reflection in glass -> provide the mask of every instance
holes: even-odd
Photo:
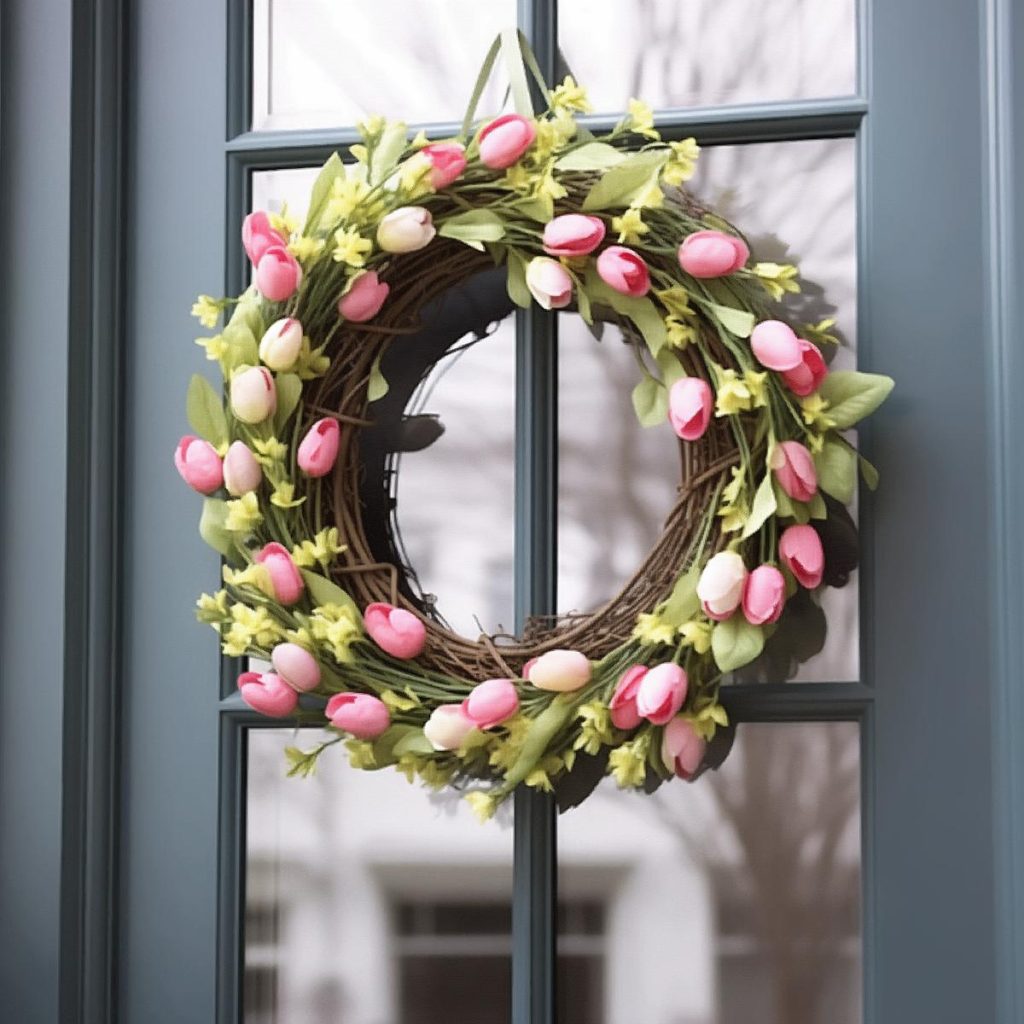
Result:
[[[371,114],[413,122],[461,121],[478,72],[491,41],[502,28],[515,23],[516,0],[375,0],[371,4],[348,0],[255,0],[253,16],[253,128],[259,130],[348,126]],[[481,115],[499,109],[504,88],[492,82],[484,92],[479,108]]]
[[[857,1024],[861,1021],[860,808],[858,727],[854,723],[742,724],[733,749],[721,769],[689,785],[676,781],[664,785],[653,797],[620,791],[607,779],[583,805],[559,819],[559,893],[567,901],[599,903],[604,919],[603,947],[592,970],[602,979],[600,1000],[587,1024]]]
[[[623,110],[630,97],[641,97],[656,108],[703,106],[852,95],[856,87],[856,0],[775,0],[771,3],[736,0],[561,0],[559,7],[560,45],[570,69],[586,87],[597,111]]]

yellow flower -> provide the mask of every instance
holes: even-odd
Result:
[[[294,497],[294,491],[295,487],[294,483],[286,481],[281,481],[276,486],[274,491],[270,497],[271,503],[280,508],[285,509],[296,507],[304,503],[307,498],[303,497],[296,499]]]
[[[336,660],[341,663],[348,663],[352,662],[351,645],[361,637],[362,629],[352,608],[347,605],[326,604],[315,608],[309,619],[308,627],[310,633],[315,640],[324,642],[329,645]]]
[[[655,141],[660,141],[660,134],[653,128],[653,113],[651,107],[641,100],[635,98],[630,100],[627,106],[628,115],[627,120],[627,125],[631,131]]]
[[[553,111],[559,111],[587,113],[592,109],[587,97],[586,90],[577,84],[572,76],[566,76],[562,83],[549,92],[550,106]]]
[[[283,462],[287,457],[289,447],[274,437],[267,439],[254,439],[251,444],[257,451],[257,461],[267,468],[272,468],[274,464]]]
[[[724,533],[733,532],[743,529],[749,517],[749,512],[745,504],[728,504],[720,507],[716,515],[724,519],[720,529]]]
[[[751,398],[752,408],[761,408],[767,406],[766,384],[767,378],[767,372],[746,371],[744,375],[744,380],[750,393]]]
[[[796,278],[798,274],[798,268],[792,265],[769,262],[758,262],[752,268],[754,274],[758,277],[762,285],[775,301],[779,300],[787,293],[800,293],[800,286]]]
[[[801,414],[805,424],[822,432],[835,426],[835,421],[825,413],[830,404],[816,392],[805,397],[800,400]]]
[[[614,745],[615,739],[608,707],[599,701],[593,701],[581,706],[577,715],[581,722],[580,733],[573,745],[574,750],[583,750],[590,755],[597,755],[602,745]]]
[[[691,722],[698,735],[707,742],[714,738],[717,726],[727,727],[729,723],[728,715],[723,707],[716,702],[708,705],[703,708],[695,715],[686,716]]]
[[[671,155],[662,172],[662,181],[668,186],[679,186],[693,176],[700,151],[695,139],[691,137],[679,142],[670,142]]]
[[[536,138],[530,153],[530,159],[537,164],[542,163],[565,146],[576,134],[577,126],[571,115],[566,112],[560,112],[552,119],[541,119],[536,122]]]
[[[195,343],[205,349],[207,359],[211,361],[220,361],[230,348],[221,335],[217,335],[209,338],[199,338],[195,339]]]
[[[228,602],[228,596],[226,590],[220,589],[213,595],[202,593],[196,603],[196,618],[201,622],[210,624],[215,626],[226,619],[229,615]]]
[[[262,515],[259,506],[259,501],[255,492],[250,492],[237,499],[228,501],[226,505],[227,513],[225,521],[225,530],[236,533],[251,533],[262,521]]]
[[[552,200],[565,197],[567,194],[567,190],[554,176],[553,169],[549,166],[541,178],[535,184],[535,195],[540,196],[549,196]]]
[[[618,243],[633,244],[640,242],[642,236],[650,231],[649,226],[644,223],[639,209],[629,208],[620,216],[614,217],[612,221],[612,230],[618,233]]]
[[[508,168],[502,183],[505,187],[520,193],[526,193],[532,190],[532,182],[536,174],[527,169],[521,161]]]
[[[822,452],[825,440],[824,435],[813,433],[807,436],[807,446],[812,454],[819,454]]]
[[[716,399],[716,416],[732,415],[751,408],[752,398],[749,386],[745,379],[739,378],[735,371],[731,369],[718,370],[718,383]]]
[[[306,236],[302,236],[289,243],[288,249],[300,262],[307,263],[315,262],[325,247],[325,240]]]
[[[339,229],[334,233],[335,247],[332,255],[334,261],[358,268],[365,266],[365,255],[372,251],[373,246],[371,241],[361,236],[357,230],[353,228]]]
[[[665,320],[667,343],[674,348],[682,349],[697,339],[698,335],[696,327],[674,316],[669,316]]]
[[[315,650],[316,645],[314,640],[308,630],[304,626],[296,629],[286,631],[285,638],[289,641],[305,648],[311,651]]]
[[[285,238],[289,238],[298,228],[298,224],[295,218],[291,216],[285,203],[280,213],[269,213],[268,217],[271,227]]]
[[[691,306],[689,292],[681,285],[674,285],[670,288],[656,291],[655,294],[671,315],[681,318],[695,316],[695,311]]]
[[[337,527],[329,527],[317,533],[312,540],[304,540],[297,546],[292,549],[293,560],[298,567],[311,568],[318,563],[325,570],[333,562],[335,557],[347,550],[347,545],[339,543],[339,535]]]
[[[464,794],[464,799],[470,806],[473,812],[481,823],[485,822],[493,818],[499,802],[495,796],[482,790],[474,790]]]
[[[824,344],[839,345],[839,338],[835,335],[830,333],[836,322],[834,318],[826,318],[814,324],[808,324],[804,325],[804,335],[810,340],[817,343],[819,346]]]
[[[657,172],[655,173],[644,188],[640,191],[630,204],[630,208],[635,209],[649,208],[654,209],[661,208],[664,203],[664,194],[659,184]]]
[[[345,742],[345,747],[348,752],[350,765],[354,768],[367,770],[376,768],[377,764],[374,754],[372,743],[353,739]]]
[[[745,476],[740,466],[735,466],[730,469],[731,477],[730,482],[723,488],[721,496],[723,502],[728,503],[736,503],[745,484]]]
[[[644,734],[611,750],[608,763],[610,773],[620,788],[635,788],[641,786],[646,778],[647,766],[647,754],[650,740],[649,735]]]
[[[663,622],[657,614],[652,614],[641,613],[638,617],[632,634],[633,638],[638,640],[645,646],[671,643],[674,638],[674,631],[673,627]]]
[[[361,137],[368,140],[380,135],[386,126],[387,122],[381,115],[373,114],[364,119],[357,122],[356,128]]]
[[[434,191],[430,178],[432,163],[424,153],[416,153],[402,164],[400,170],[400,187],[407,195],[410,200],[429,194]]]
[[[191,309],[191,315],[197,318],[204,327],[211,329],[216,326],[221,313],[224,307],[224,300],[217,300],[210,296],[204,294],[199,296]]]
[[[358,163],[363,164],[367,164],[368,154],[368,150],[366,146],[361,144],[355,144],[349,147],[349,152]]]
[[[347,220],[353,215],[371,192],[370,186],[355,175],[349,177],[340,174],[334,178],[321,222],[326,226],[341,220]]]
[[[297,373],[301,380],[306,381],[323,375],[330,366],[330,359],[323,352],[323,346],[312,350],[308,336],[304,336],[297,362],[293,372]]]
[[[424,130],[420,129],[409,144],[410,148],[415,149],[421,149],[429,144],[429,140]]]
[[[241,603],[236,603],[231,608],[231,625],[223,636],[223,649],[225,654],[234,657],[242,656],[255,647],[257,653],[270,650],[281,639],[283,631],[264,606],[253,608]]]
[[[679,632],[686,644],[690,645],[697,654],[705,654],[711,648],[712,627],[711,623],[691,620],[679,627]]]

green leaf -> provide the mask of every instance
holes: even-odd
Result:
[[[755,322],[755,316],[750,312],[709,302],[705,304],[708,310],[720,323],[725,329],[738,338],[748,338],[752,332]]]
[[[590,142],[574,149],[557,160],[554,166],[557,170],[566,171],[579,171],[606,170],[622,163],[627,158],[625,153],[611,145],[601,142]]]
[[[635,413],[641,425],[645,427],[655,426],[661,423],[666,419],[668,411],[668,392],[664,385],[652,376],[645,375],[632,391],[632,400]]]
[[[393,171],[407,144],[408,130],[406,123],[400,121],[388,122],[379,141],[374,148],[370,158],[369,184],[377,184],[387,179]]]
[[[662,373],[662,378],[666,388],[671,388],[673,384],[687,375],[676,350],[672,348],[662,348],[656,355],[655,360]]]
[[[314,606],[333,604],[349,608],[356,614],[358,621],[362,621],[362,615],[354,600],[341,588],[337,584],[321,575],[302,568],[300,571],[311,600]]]
[[[335,178],[345,176],[344,166],[337,152],[334,152],[323,165],[313,185],[303,234],[308,235],[315,229],[323,213],[333,185]]]
[[[582,205],[582,212],[590,212],[616,207],[627,207],[637,193],[647,185],[653,173],[667,162],[669,152],[666,148],[638,152],[606,171],[587,194]]]
[[[275,433],[279,435],[298,406],[301,397],[302,383],[298,375],[293,373],[281,373],[276,376],[277,405],[274,415],[274,425]]]
[[[816,493],[813,497],[807,504],[808,514],[811,519],[819,520],[823,520],[827,518],[827,508],[821,493]]]
[[[259,364],[258,344],[256,335],[247,319],[243,319],[238,322],[229,324],[222,333],[222,338],[228,347],[222,360],[226,373],[242,365],[253,366]]]
[[[532,220],[545,225],[554,217],[554,208],[553,199],[547,194],[541,196],[517,201],[512,204],[513,208]]]
[[[734,671],[756,659],[762,651],[764,644],[764,635],[762,627],[750,624],[741,613],[736,613],[730,619],[716,624],[712,633],[712,650],[716,664],[722,672]]]
[[[696,589],[700,574],[699,565],[694,565],[690,570],[678,578],[671,593],[658,612],[659,619],[672,626],[679,627],[692,618],[700,610],[700,601],[697,596]]]
[[[509,790],[525,779],[548,749],[556,735],[574,714],[577,696],[573,692],[555,695],[543,712],[529,724],[519,756],[505,776],[503,788]]]
[[[879,407],[892,390],[895,381],[884,375],[862,373],[854,371],[834,371],[826,377],[819,390],[821,397],[828,401],[827,416],[833,420],[838,429],[849,428]]]
[[[262,336],[266,328],[262,316],[259,297],[255,292],[249,291],[244,294],[235,305],[225,331],[237,327],[246,327],[256,339]]]
[[[518,306],[522,308],[529,308],[532,303],[532,297],[526,282],[526,261],[516,250],[508,249],[508,267],[507,288],[510,299]]]
[[[819,488],[844,504],[849,504],[853,498],[856,482],[856,453],[844,443],[829,438],[824,444],[822,449],[813,459],[817,475]]]
[[[773,486],[772,473],[767,471],[754,496],[751,512],[743,531],[741,538],[745,539],[755,534],[768,519],[776,512],[777,504]]]
[[[497,213],[487,209],[477,209],[458,214],[446,220],[440,225],[438,232],[441,236],[455,239],[480,250],[484,249],[481,243],[498,241],[505,236],[505,222]]]
[[[773,479],[773,493],[776,504],[776,515],[782,518],[789,518],[794,517],[795,513],[792,501],[775,479]]]
[[[877,470],[871,462],[862,456],[858,454],[860,470],[866,485],[872,491],[876,490],[879,482],[879,475]]]
[[[577,309],[581,318],[588,326],[592,327],[594,322],[590,299],[584,287],[583,288],[577,278],[576,282],[575,295]]]
[[[392,749],[396,758],[406,754],[432,755],[437,753],[434,748],[421,729],[410,727],[408,731],[395,743]]]
[[[383,354],[382,350],[374,360],[371,369],[368,383],[367,392],[368,401],[373,402],[382,398],[389,392],[389,383],[383,375],[380,368],[380,364]]]
[[[193,374],[187,391],[186,410],[188,421],[197,434],[215,446],[225,445],[229,439],[227,422],[221,397],[206,378],[198,374]]]
[[[594,268],[590,267],[587,272],[585,286],[589,299],[594,303],[610,307],[617,313],[630,319],[643,338],[651,354],[656,357],[666,343],[667,333],[664,321],[651,299],[644,297],[635,297],[624,295],[607,285],[597,274]]]
[[[204,501],[199,524],[199,532],[202,539],[211,547],[225,557],[229,557],[234,553],[232,535],[224,528],[227,515],[227,504],[224,500],[206,497]]]

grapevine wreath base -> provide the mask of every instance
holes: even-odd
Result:
[[[652,789],[674,774],[689,779],[724,755],[730,733],[718,692],[727,675],[768,655],[788,619],[849,570],[846,505],[854,496],[858,456],[842,433],[884,400],[893,382],[877,375],[827,370],[830,323],[791,326],[774,303],[799,287],[795,267],[752,262],[744,237],[684,191],[699,151],[693,141],[662,143],[646,106],[636,101],[611,133],[597,140],[576,123],[587,99],[571,78],[549,92],[549,108],[537,116],[530,106],[526,67],[543,83],[520,37],[506,33],[489,53],[480,82],[503,51],[517,110],[472,129],[474,101],[460,137],[438,143],[409,138],[404,123],[369,119],[347,165],[333,155],[316,180],[302,227],[287,214],[252,213],[242,227],[255,282],[239,299],[200,298],[193,311],[211,329],[231,310],[221,332],[198,341],[224,374],[224,396],[197,374],[188,389],[188,416],[195,432],[178,444],[174,462],[187,483],[206,496],[199,531],[224,557],[224,588],[200,598],[198,616],[218,631],[226,654],[270,659],[272,670],[241,674],[240,695],[261,714],[323,723],[331,736],[311,751],[289,750],[292,774],[308,774],[325,748],[342,742],[353,765],[371,770],[391,766],[436,788],[456,786],[485,819],[518,784],[556,791],[563,806],[578,803],[607,772],[623,787]],[[460,334],[458,313],[486,292],[492,305],[574,309],[588,324],[615,323],[636,355],[638,378],[632,401],[642,425],[674,429],[682,455],[678,499],[654,548],[617,597],[592,614],[533,619],[521,636],[462,637],[445,627],[396,555],[387,502],[388,467],[395,451],[417,445],[401,415],[405,392],[388,381],[418,379]],[[493,299],[498,278],[509,299]]]

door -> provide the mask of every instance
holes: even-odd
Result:
[[[1017,781],[1024,766],[1021,667],[1023,475],[1013,455],[1024,431],[1014,398],[1024,379],[1018,337],[1020,212],[1012,202],[1019,147],[1021,26],[1008,0],[970,4],[836,0],[776,4],[579,0],[347,4],[301,0],[14,2],[4,7],[2,97],[5,309],[5,531],[0,798],[0,911],[13,930],[0,970],[17,1021],[502,1022],[518,1024],[976,1022],[1019,1020],[1024,838]],[[247,210],[300,196],[310,168],[356,141],[355,121],[376,109],[423,124],[429,136],[452,135],[487,43],[517,19],[551,80],[569,68],[591,89],[595,125],[608,125],[634,92],[650,100],[666,138],[695,136],[705,150],[696,189],[759,239],[761,259],[798,258],[811,287],[790,302],[837,321],[846,360],[897,379],[896,393],[858,440],[883,477],[879,492],[859,495],[860,567],[830,607],[831,635],[808,639],[807,657],[728,691],[737,747],[716,775],[625,806],[609,788],[560,817],[549,795],[523,789],[508,820],[478,827],[382,775],[357,775],[338,758],[315,781],[283,780],[282,747],[313,742],[254,715],[234,695],[235,671],[190,613],[198,590],[215,587],[220,567],[194,535],[195,506],[168,468],[188,377],[198,366],[187,308],[201,290],[240,291],[245,265],[237,227]],[[399,513],[415,567],[445,595],[438,562],[468,564],[463,591],[507,624],[608,597],[607,550],[641,543],[660,497],[621,510],[586,470],[602,460],[613,483],[664,455],[607,414],[618,455],[574,429],[588,400],[613,401],[621,368],[585,353],[571,320],[530,310],[485,339],[502,374],[491,396],[507,429],[490,437],[494,494],[473,514],[491,526],[485,546],[472,547],[458,506],[435,495],[451,465],[482,451],[471,429],[482,377],[471,350],[431,384],[456,446],[406,463],[399,482],[411,511],[435,497],[437,514]],[[45,470],[38,448],[60,455],[60,473]]]

